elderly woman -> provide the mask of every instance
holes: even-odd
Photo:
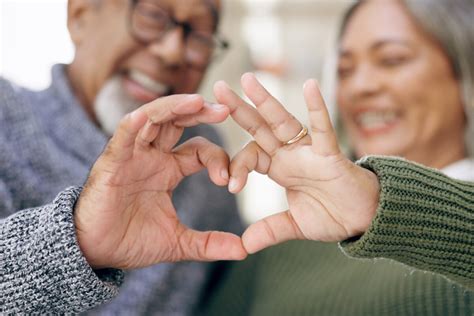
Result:
[[[367,198],[376,187],[370,181],[352,184],[343,171],[352,168],[339,152],[323,107],[314,82],[309,82],[304,88],[313,129],[311,138],[305,137],[299,124],[287,116],[252,76],[245,75],[241,83],[247,95],[257,106],[258,112],[249,107],[221,82],[215,87],[216,97],[221,103],[234,105],[233,116],[238,123],[252,132],[256,142],[250,143],[232,162],[230,189],[236,193],[244,186],[247,171],[254,169],[268,175],[287,189],[290,210],[252,225],[243,236],[244,244],[251,252],[288,239],[308,239],[324,241],[334,241],[362,235],[359,241],[341,244],[350,253],[352,244],[379,244],[371,252],[372,257],[399,258],[412,258],[415,266],[423,267],[425,259],[434,272],[458,268],[464,272],[465,285],[472,285],[472,246],[463,244],[472,234],[472,213],[457,214],[448,212],[457,201],[444,199],[442,192],[452,186],[442,175],[428,176],[422,168],[411,166],[400,160],[381,159],[388,173],[401,164],[409,171],[399,173],[399,178],[392,189],[397,200],[388,202],[399,207],[392,212],[372,214],[367,222],[366,211],[374,208]],[[447,175],[467,180],[474,180],[473,162],[470,158],[469,126],[472,121],[474,61],[470,58],[474,45],[473,25],[474,5],[469,1],[372,1],[358,2],[346,15],[341,32],[337,95],[340,112],[356,158],[368,154],[398,155],[441,170]],[[216,290],[214,299],[206,302],[205,314],[302,315],[473,315],[474,297],[472,291],[439,275],[412,269],[389,260],[355,261],[343,255],[335,244],[297,241],[271,248],[234,267]],[[355,210],[351,218],[356,225],[347,225],[337,217],[338,213],[328,211],[332,204],[310,189],[318,182],[337,193],[350,184],[354,190],[345,196],[347,209]],[[416,213],[406,208],[409,200],[416,200],[418,196],[404,196],[404,188],[429,188],[429,178],[447,185]],[[451,230],[450,240],[432,239],[446,227]],[[435,225],[440,222],[438,217],[446,218],[446,225]],[[378,169],[370,159],[362,163]],[[303,210],[311,208],[320,211],[309,214]],[[382,190],[380,200],[386,199],[388,193]],[[450,215],[436,216],[438,209]],[[305,181],[312,176],[317,177],[316,181]]]

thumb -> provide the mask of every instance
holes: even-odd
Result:
[[[179,246],[182,252],[181,257],[176,259],[179,261],[183,260],[202,261],[229,260],[242,260],[247,257],[247,253],[244,248],[240,237],[231,233],[216,231],[208,231],[202,232],[186,228],[179,238]]]
[[[242,237],[243,244],[246,250],[250,255],[270,246],[276,245],[283,242],[296,239],[306,239],[294,219],[290,211],[288,209],[287,211],[270,216],[258,221],[247,228]]]

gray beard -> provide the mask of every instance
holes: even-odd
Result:
[[[107,135],[112,136],[117,128],[121,119],[127,114],[138,108],[142,104],[129,96],[123,89],[120,75],[116,75],[108,80],[99,92],[94,103],[94,109],[97,120],[101,128]]]

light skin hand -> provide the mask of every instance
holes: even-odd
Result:
[[[230,113],[226,106],[209,104],[197,95],[176,95],[158,99],[142,107],[125,117],[102,154],[94,165],[75,208],[75,221],[79,245],[90,265],[94,268],[116,268],[127,269],[143,267],[162,262],[172,262],[184,260],[210,261],[215,260],[243,260],[247,254],[239,237],[230,233],[213,231],[201,232],[190,229],[181,223],[171,200],[173,190],[183,178],[207,167],[211,180],[217,185],[227,185],[229,160],[227,154],[219,147],[202,138],[193,138],[175,148],[184,128],[202,123],[215,123],[224,121]]]
[[[269,246],[293,239],[304,239],[324,241],[339,241],[362,234],[366,231],[375,214],[379,196],[379,185],[377,177],[371,172],[356,165],[341,153],[326,107],[315,80],[308,80],[304,87],[304,96],[308,108],[311,127],[311,133],[294,144],[283,145],[301,131],[301,124],[272,96],[265,89],[252,74],[244,74],[241,83],[246,96],[255,104],[255,108],[245,102],[222,81],[215,83],[214,93],[218,102],[229,106],[234,120],[252,135],[254,141],[246,145],[231,161],[229,190],[234,193],[241,191],[247,180],[248,173],[254,170],[268,176],[286,189],[289,210],[268,217],[249,226],[242,236],[244,246],[248,253],[254,253]]]

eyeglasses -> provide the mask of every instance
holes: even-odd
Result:
[[[179,27],[183,30],[183,38],[185,46],[185,59],[189,66],[202,71],[208,66],[211,61],[221,56],[229,47],[229,43],[214,32],[214,30],[202,30],[185,22],[178,21],[168,14],[166,10],[159,5],[159,0],[132,0],[131,21],[130,26],[132,35],[139,41],[145,44],[161,40],[167,32]],[[211,11],[215,18],[217,24],[217,14],[212,6]]]

